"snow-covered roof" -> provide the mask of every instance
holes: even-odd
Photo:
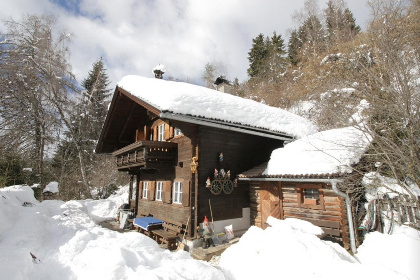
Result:
[[[276,149],[272,153],[266,169],[262,174],[264,176],[307,176],[349,173],[352,171],[352,165],[358,163],[360,159],[367,149],[372,139],[362,131],[354,127],[344,127],[346,128],[335,129],[319,132],[309,136],[300,139],[288,144],[283,148]]]
[[[46,185],[46,186],[43,191],[43,193],[48,192],[54,193],[58,193],[59,189],[58,190],[59,183],[54,181],[50,182]]]
[[[129,75],[124,77],[117,86],[155,108],[161,112],[168,112],[178,115],[202,118],[209,120],[216,120],[232,124],[238,124],[254,128],[264,129],[269,131],[282,133],[295,138],[300,138],[313,133],[317,131],[316,126],[306,119],[281,109],[273,107],[251,100],[242,98],[210,89],[186,83]]]

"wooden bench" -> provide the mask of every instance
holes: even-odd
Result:
[[[154,238],[158,243],[162,243],[167,244],[169,250],[170,249],[175,249],[177,241],[179,234],[181,234],[183,230],[182,228],[182,224],[179,224],[169,223],[166,222],[162,224],[162,229],[152,230],[152,233]]]

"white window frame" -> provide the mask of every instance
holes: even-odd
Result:
[[[173,203],[176,204],[182,204],[182,191],[183,183],[179,181],[175,181],[173,184]]]
[[[158,201],[162,201],[163,187],[163,181],[160,181],[156,182],[156,195],[155,200]]]
[[[142,198],[147,199],[148,197],[149,186],[149,182],[143,182]]]
[[[182,129],[176,128],[174,130],[174,137],[179,136],[183,134],[181,130]]]
[[[158,126],[158,141],[165,141],[165,124],[162,124]]]

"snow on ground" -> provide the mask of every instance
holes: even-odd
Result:
[[[365,246],[360,247],[360,251],[355,258],[340,246],[329,241],[323,241],[314,235],[319,233],[320,228],[313,225],[308,222],[293,219],[279,220],[270,217],[266,222],[272,226],[264,230],[253,226],[244,234],[236,245],[229,248],[223,253],[219,261],[219,265],[228,279],[315,279],[388,279],[392,280],[405,279],[420,279],[420,270],[418,265],[420,248],[420,239],[419,232],[405,227],[410,232],[411,236],[399,235],[385,235],[377,232],[368,234]]]
[[[204,262],[194,260],[185,252],[172,253],[159,247],[153,240],[136,232],[126,233],[119,233],[98,226],[88,214],[89,213],[96,219],[102,215],[106,217],[115,217],[115,205],[122,201],[122,197],[115,196],[110,199],[101,201],[70,201],[65,203],[61,201],[46,201],[39,203],[33,197],[33,192],[31,188],[26,186],[16,186],[0,189],[0,249],[0,279],[161,279],[225,279],[221,271]],[[34,254],[41,261],[37,264],[33,263],[30,253]],[[23,207],[22,202],[31,202],[33,206]]]
[[[281,109],[273,107],[248,99],[241,98],[233,95],[202,87],[186,83],[170,81],[152,78],[146,78],[139,76],[129,75],[124,77],[117,85],[133,95],[157,108],[163,112],[168,111],[177,114],[188,115],[220,120],[262,128],[278,132],[282,132],[298,138],[311,134],[317,131],[316,126],[308,120],[299,116]]]
[[[114,217],[118,206],[122,204],[127,196],[127,187],[121,188],[119,193],[105,200],[59,201],[45,201],[41,203],[34,199],[32,188],[25,186],[15,186],[0,189],[0,279],[7,279],[201,279],[369,279],[420,279],[420,268],[417,264],[420,257],[420,239],[419,232],[407,227],[398,228],[392,236],[375,232],[367,235],[355,258],[337,244],[321,240],[315,236],[322,233],[321,229],[307,222],[293,219],[279,220],[270,217],[268,221],[271,226],[264,230],[252,226],[237,243],[229,248],[222,254],[216,268],[205,262],[192,259],[187,252],[172,252],[162,249],[150,238],[135,232],[121,233],[100,227],[96,222]],[[34,254],[41,262],[33,263],[30,253]],[[27,207],[21,206],[26,202]]]
[[[420,279],[420,268],[419,264],[420,260],[420,232],[412,228],[405,226],[401,227],[394,227],[392,235],[382,234],[378,232],[369,233],[366,237],[363,244],[358,249],[357,257],[363,264],[375,267],[386,267],[392,271],[396,271],[404,275],[409,279]]]

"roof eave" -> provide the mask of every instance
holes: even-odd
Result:
[[[156,115],[158,115],[162,112],[159,109],[145,102],[139,98],[133,95],[124,89],[118,86],[116,86],[113,97],[102,128],[97,144],[95,148],[95,153],[96,153],[100,154],[102,149],[104,139],[109,127],[110,120],[112,119],[112,115],[115,109],[116,104],[118,99],[120,95],[124,95],[136,103],[144,107]]]
[[[345,177],[346,173],[325,173],[323,174],[293,174],[295,175],[289,174],[267,175],[261,174],[250,176],[243,175],[239,175],[238,180],[247,181],[290,181],[288,182],[297,181],[310,181],[314,182],[315,181],[336,180],[340,180]]]
[[[179,114],[173,113],[168,111],[164,111],[160,113],[160,117],[166,119],[181,121],[200,125],[213,127],[228,130],[249,134],[269,138],[285,141],[289,141],[294,140],[294,137],[283,133],[261,129],[262,128],[248,126],[235,123],[225,122],[221,120],[201,118],[201,117]]]

